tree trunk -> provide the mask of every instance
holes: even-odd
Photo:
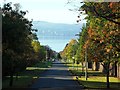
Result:
[[[107,88],[110,88],[109,75],[109,70],[110,72],[109,66],[110,68],[110,62],[106,63],[103,64],[101,63],[106,71],[105,74],[106,72],[106,82]]]
[[[84,71],[83,62],[81,62],[82,64],[82,74]]]
[[[95,62],[95,71],[98,71],[99,67],[99,66],[98,62]]]
[[[117,77],[117,62],[115,62],[115,75],[113,76]]]
[[[18,73],[16,73],[16,80],[18,80]]]
[[[12,87],[13,83],[13,70],[10,75],[10,81],[9,86]]]
[[[107,71],[106,69],[107,73],[106,72],[107,76],[106,74],[107,81],[107,88],[110,88],[109,75],[109,69],[110,63],[107,63]]]
[[[13,80],[14,70],[13,63],[12,61],[11,66],[10,79],[9,86],[12,87],[13,85]]]

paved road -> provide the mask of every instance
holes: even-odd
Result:
[[[67,67],[62,64],[61,62],[57,61],[56,60],[53,64],[53,66],[46,71],[40,75],[40,77],[31,87],[31,88],[39,90],[80,90],[82,87],[81,88],[77,81],[74,81],[72,76],[70,72],[69,72]]]

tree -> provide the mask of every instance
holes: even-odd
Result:
[[[2,41],[3,45],[2,52],[3,53],[2,56],[3,58],[2,63],[3,69],[2,67],[3,71],[2,69],[3,73],[3,76],[10,75],[10,86],[14,85],[13,84],[13,75],[14,75],[19,72],[23,70],[25,70],[25,69],[27,65],[27,60],[29,60],[31,56],[30,56],[33,50],[32,46],[31,45],[32,37],[31,39],[32,29],[32,21],[27,20],[24,16],[26,13],[26,12],[18,10],[18,8],[14,10],[12,9],[11,4],[13,3],[7,3],[6,5],[5,3],[2,9],[2,19],[3,25],[2,23],[3,28],[2,35],[3,36]]]
[[[80,11],[82,10],[83,12],[83,9],[86,13],[87,14],[88,14],[95,17],[96,18],[102,18],[109,21],[114,23],[120,25],[120,20],[119,22],[120,18],[120,11],[118,7],[120,6],[120,3],[118,2],[101,2],[97,3],[93,2],[85,2],[85,4],[81,6]]]
[[[106,2],[108,3],[103,2],[99,3],[89,2],[85,2],[81,7],[81,9],[83,12],[84,10],[87,15],[86,20],[87,18],[88,29],[87,27],[88,37],[84,44],[84,47],[87,48],[86,46],[89,45],[89,49],[87,51],[89,59],[96,61],[96,62],[101,61],[105,64],[102,64],[106,71],[107,84],[107,88],[109,88],[109,79],[110,63],[115,63],[120,57],[120,52],[119,54],[120,46],[119,42],[120,40],[117,38],[120,38],[120,31],[118,29],[120,26],[120,21],[119,23],[120,15],[120,11],[118,9],[120,3],[112,2]],[[82,44],[81,42],[80,44]]]
[[[63,58],[61,56],[60,53],[57,54],[57,59],[59,60]]]
[[[83,24],[82,30],[79,35],[78,44],[77,53],[76,54],[76,58],[78,62],[81,62],[82,66],[82,72],[83,70],[83,63],[85,60],[85,50],[84,46],[88,36],[87,29],[87,27]]]
[[[46,60],[51,60],[51,59],[56,57],[56,52],[53,50],[47,45],[48,46],[44,46],[44,47],[46,51]]]
[[[74,57],[76,53],[77,49],[76,51],[77,47],[76,49],[77,43],[78,42],[74,39],[72,39],[66,46],[62,52],[61,51],[61,56],[64,60],[65,59],[73,61],[73,58],[71,57]]]
[[[46,51],[45,46],[41,46],[40,49],[40,54],[39,52],[40,58],[39,56],[40,61],[45,61],[46,59]]]

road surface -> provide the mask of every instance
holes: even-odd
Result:
[[[71,74],[68,70],[68,69],[65,65],[58,61],[56,61],[52,64],[54,65],[46,71],[41,74],[40,73],[40,77],[31,87],[32,89],[30,90],[81,90],[82,88],[83,87],[79,85],[77,81],[73,80],[73,76]]]

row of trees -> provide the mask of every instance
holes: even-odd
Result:
[[[37,30],[32,28],[32,21],[30,21],[23,16],[25,16],[27,12],[19,10],[19,4],[14,4],[14,7],[12,7],[12,3],[6,3],[8,4],[4,4],[4,6],[2,8],[2,43],[2,75],[4,79],[4,76],[10,76],[10,86],[12,86],[13,82],[13,76],[16,75],[17,75],[17,73],[22,71],[26,69],[27,66],[31,66],[39,62],[40,61],[44,61],[46,60],[46,56],[48,57],[47,59],[55,57],[54,56],[55,52],[48,47],[49,46],[41,46],[36,34]],[[14,8],[16,9],[13,9]]]
[[[60,53],[62,58],[65,60],[73,61],[73,58],[75,58],[76,50],[77,52],[78,42],[74,39],[73,39],[67,44],[66,45],[63,51],[61,52]]]
[[[76,51],[75,57],[77,58],[74,58],[80,62],[84,62],[86,54],[87,53],[88,62],[89,61],[99,62],[103,62],[102,64],[105,70],[106,70],[107,84],[107,88],[109,88],[109,78],[110,64],[111,63],[115,64],[115,63],[120,61],[120,29],[119,31],[120,25],[120,12],[119,8],[120,4],[119,2],[101,2],[97,3],[93,2],[84,2],[84,4],[79,8],[80,14],[78,17],[79,19],[81,14],[87,14],[86,18],[87,22],[86,25],[83,25],[82,30],[79,35],[78,43],[77,48],[78,49],[71,48]],[[67,54],[70,49],[67,50],[67,53],[66,51],[66,47],[62,53],[63,58],[67,56]],[[76,22],[79,22],[80,18],[79,20]],[[68,57],[67,59],[69,59]]]

